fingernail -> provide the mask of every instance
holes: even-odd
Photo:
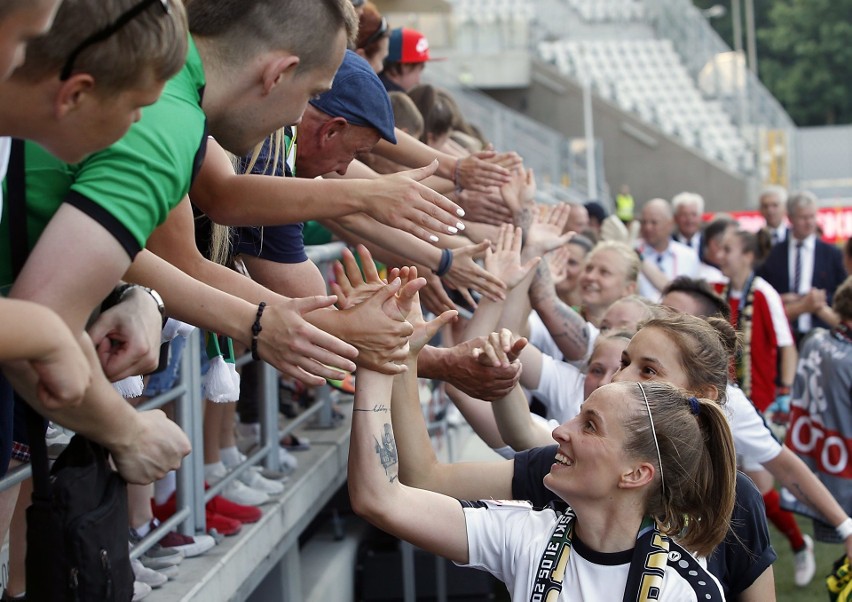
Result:
[[[461,217],[464,217],[465,213],[463,209],[459,208],[458,210],[457,208],[457,215]]]
[[[461,222],[457,222],[456,226],[459,230],[463,230],[465,229],[465,225]]]
[[[459,230],[455,227],[450,226],[449,225],[448,230],[451,234],[456,234],[458,231]]]
[[[439,240],[439,238],[438,237],[434,235],[430,235],[430,237],[429,237],[432,242],[438,242]]]

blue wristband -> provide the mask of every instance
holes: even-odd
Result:
[[[453,257],[452,252],[448,249],[443,249],[440,262],[438,267],[435,273],[438,277],[444,276],[450,269],[452,265],[453,261]]]

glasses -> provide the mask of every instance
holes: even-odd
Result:
[[[75,61],[82,52],[89,47],[106,40],[115,34],[131,21],[145,11],[152,5],[159,5],[162,10],[162,15],[167,15],[171,12],[169,0],[143,0],[122,14],[109,25],[85,38],[70,54],[60,73],[60,81],[65,81],[69,79],[72,73]]]
[[[377,30],[370,35],[360,46],[360,48],[364,49],[368,47],[372,44],[376,42],[380,39],[387,34],[389,26],[387,21],[385,17],[382,17],[380,24]]]

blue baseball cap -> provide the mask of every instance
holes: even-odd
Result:
[[[396,145],[396,138],[394,132],[394,115],[388,94],[383,84],[367,61],[351,50],[347,50],[342,63],[333,80],[332,88],[315,99],[310,100],[310,104],[320,111],[332,117],[342,117],[354,125],[375,128],[383,139]]]

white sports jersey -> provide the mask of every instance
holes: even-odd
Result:
[[[535,510],[526,502],[489,502],[482,503],[482,507],[464,509],[469,545],[469,562],[468,566],[489,572],[505,583],[513,599],[518,602],[529,600],[541,558],[555,527],[557,515],[552,509]],[[558,602],[580,601],[595,602],[621,600],[627,580],[631,553],[603,554],[591,551],[584,547],[587,558],[580,553],[576,544],[570,554]],[[705,563],[700,561],[687,563],[683,549],[671,541],[668,561],[659,600],[663,602],[697,602],[705,599],[703,593],[712,592],[719,598],[723,597],[717,579],[704,569]]]
[[[541,374],[537,389],[534,390],[534,395],[547,407],[547,417],[561,423],[570,419],[577,415],[584,400],[584,384],[586,376],[582,371],[573,365],[553,358],[542,353]]]
[[[725,412],[730,425],[737,455],[742,465],[764,464],[781,454],[782,446],[775,438],[762,417],[741,390],[736,385],[728,384],[726,391],[727,401],[725,405]]]

